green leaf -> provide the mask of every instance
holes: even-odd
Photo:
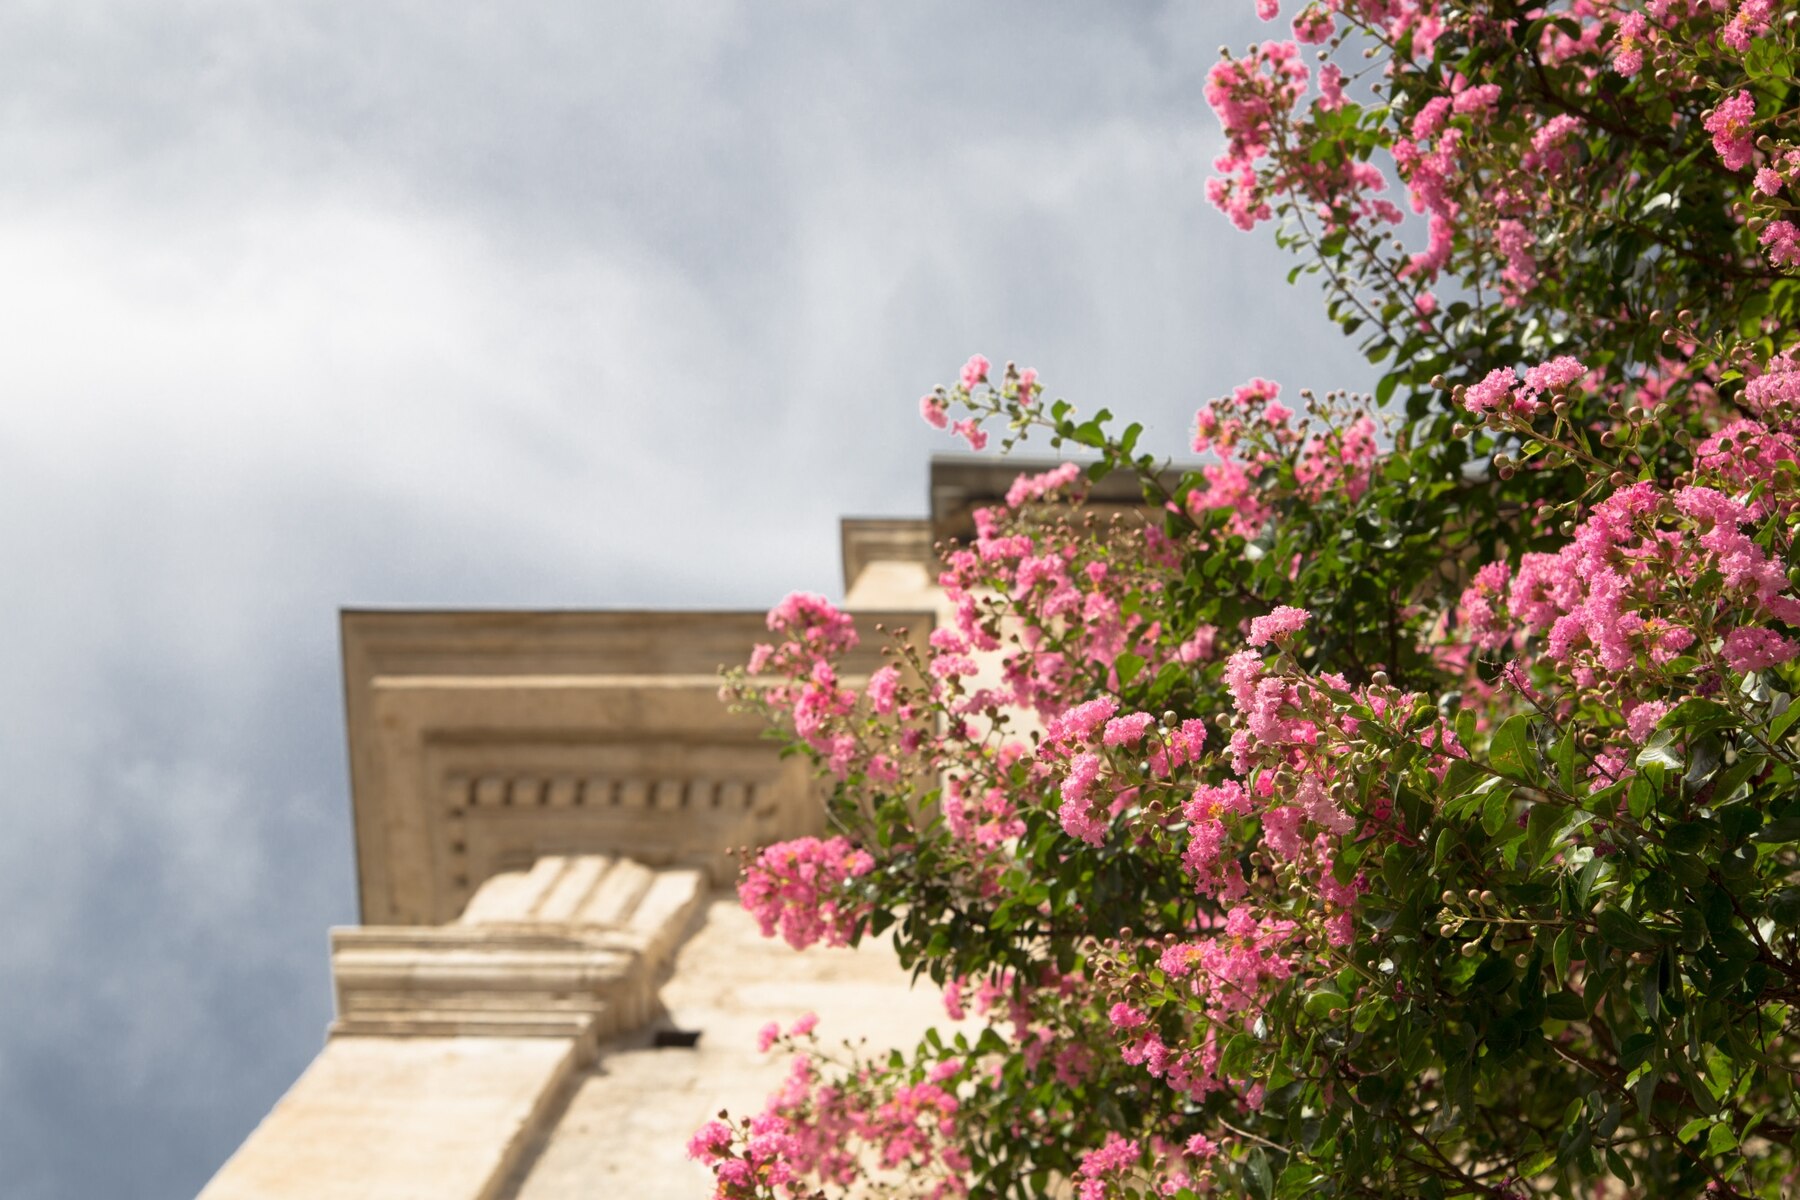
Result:
[[[1505,721],[1495,733],[1490,744],[1489,761],[1494,770],[1510,778],[1528,781],[1532,779],[1537,756],[1530,731],[1531,719],[1528,714],[1516,714]]]
[[[1558,1020],[1572,1021],[1585,1019],[1588,1014],[1580,996],[1564,989],[1545,998],[1545,1012],[1548,1017]]]
[[[1304,1001],[1303,1008],[1307,1015],[1316,1018],[1324,1018],[1337,1011],[1347,1007],[1348,1001],[1341,993],[1330,989],[1320,989],[1309,994]]]
[[[1121,686],[1128,686],[1141,672],[1145,665],[1145,661],[1142,657],[1128,653],[1121,653],[1114,660]]]
[[[1639,769],[1643,771],[1655,787],[1660,787],[1663,770],[1678,771],[1683,767],[1682,757],[1674,747],[1675,735],[1668,727],[1656,730],[1634,761]]]
[[[1704,1129],[1713,1123],[1710,1117],[1702,1116],[1690,1120],[1679,1129],[1677,1133],[1678,1139],[1683,1142],[1690,1142]]]
[[[1609,907],[1599,912],[1596,922],[1599,934],[1607,944],[1617,949],[1628,951],[1640,951],[1656,948],[1660,943],[1639,921],[1619,908]]]
[[[1244,1032],[1233,1036],[1227,1043],[1221,1055],[1218,1070],[1222,1077],[1241,1079],[1248,1077],[1255,1056],[1257,1044],[1254,1038]]]
[[[1252,1149],[1246,1157],[1244,1168],[1245,1184],[1248,1191],[1259,1200],[1271,1200],[1274,1186],[1274,1179],[1267,1156],[1261,1146]]]
[[[1531,805],[1527,814],[1527,843],[1533,862],[1540,861],[1544,858],[1553,837],[1562,824],[1563,810],[1550,803],[1539,802]]]
[[[1496,788],[1487,795],[1482,812],[1482,827],[1491,836],[1497,836],[1507,826],[1511,813],[1512,792],[1510,788]]]
[[[1768,905],[1769,915],[1777,924],[1792,928],[1800,928],[1800,888],[1786,887],[1774,893],[1770,898]]]
[[[1775,818],[1762,827],[1754,836],[1757,841],[1771,843],[1783,843],[1800,841],[1800,815]]]
[[[1659,721],[1659,732],[1681,730],[1692,736],[1739,725],[1738,717],[1730,707],[1712,700],[1694,698],[1681,702]]]

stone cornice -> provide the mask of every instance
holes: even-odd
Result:
[[[729,850],[817,830],[823,815],[803,764],[781,758],[755,716],[733,713],[718,699],[719,667],[745,662],[754,644],[769,637],[761,612],[435,612],[358,610],[341,614],[347,720],[362,920],[369,925],[440,925],[455,919],[485,879],[548,855],[617,854],[654,866],[695,866],[721,882],[729,875]],[[877,622],[926,635],[932,618],[920,612],[857,613],[863,644],[844,664],[844,680],[853,686],[880,662]]]

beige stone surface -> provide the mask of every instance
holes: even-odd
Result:
[[[754,922],[729,895],[720,894],[708,906],[701,926],[677,954],[673,976],[662,992],[670,1023],[702,1034],[695,1048],[654,1048],[646,1035],[605,1046],[593,1067],[576,1074],[565,1105],[547,1136],[523,1164],[515,1190],[502,1193],[506,1200],[568,1200],[635,1196],[648,1200],[698,1200],[710,1194],[708,1173],[685,1158],[685,1143],[694,1130],[724,1107],[736,1115],[754,1114],[786,1075],[787,1059],[757,1052],[756,1033],[771,1020],[787,1025],[808,1011],[819,1014],[818,1034],[827,1045],[866,1038],[870,1048],[911,1047],[931,1024],[946,1025],[940,994],[928,981],[915,990],[885,940],[873,940],[857,950],[819,948],[797,953],[777,939],[763,939]]]
[[[706,872],[691,868],[650,868],[629,859],[606,855],[550,855],[521,871],[503,872],[486,880],[457,921],[438,926],[360,926],[332,930],[332,960],[337,1006],[332,1035],[542,1036],[575,1038],[588,1050],[598,1041],[639,1027],[652,1015],[656,992],[672,955],[706,896]]]
[[[452,921],[486,879],[551,854],[620,854],[651,866],[697,866],[721,882],[732,873],[728,849],[818,832],[822,809],[803,763],[781,759],[754,716],[731,712],[718,698],[720,668],[745,663],[755,643],[769,639],[763,612],[352,612],[342,614],[346,707],[362,920],[377,925],[437,925]],[[859,613],[865,646],[843,662],[843,680],[853,685],[879,664],[877,621],[929,633],[927,613]]]
[[[494,1200],[530,1140],[530,1132],[561,1091],[576,1061],[571,1039],[443,1038],[368,1038],[334,1038],[200,1195],[205,1200]]]

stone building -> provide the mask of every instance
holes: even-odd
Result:
[[[800,953],[761,937],[732,894],[736,848],[822,831],[823,811],[801,759],[781,759],[753,717],[731,714],[717,698],[720,666],[742,662],[765,633],[762,612],[458,612],[348,611],[341,621],[361,925],[330,932],[336,1014],[316,1059],[203,1191],[200,1200],[568,1200],[575,1197],[702,1197],[709,1177],[683,1156],[687,1136],[722,1107],[754,1113],[785,1071],[755,1048],[759,1027],[817,1011],[822,1036],[909,1046],[943,1013],[933,988],[912,989],[887,944]],[[845,600],[864,636],[843,677],[852,687],[879,663],[877,622],[922,636],[941,615],[931,545],[969,530],[972,509],[997,500],[1020,468],[950,459],[932,463],[928,519],[844,519],[841,529]]]

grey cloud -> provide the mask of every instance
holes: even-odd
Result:
[[[1202,188],[1219,136],[1201,94],[1215,46],[1266,33],[1240,5],[845,5],[733,2],[615,5],[157,3],[18,4],[0,14],[0,388],[0,714],[7,837],[0,841],[0,1152],[12,1197],[183,1196],[196,1190],[316,1050],[329,1011],[325,927],[355,919],[334,616],[340,604],[764,606],[791,587],[835,591],[837,514],[921,512],[927,455],[954,446],[919,423],[913,401],[975,350],[1038,365],[1054,392],[1147,420],[1155,449],[1178,455],[1194,405],[1257,372],[1322,387],[1368,379],[1265,237],[1240,235],[1205,205]]]

